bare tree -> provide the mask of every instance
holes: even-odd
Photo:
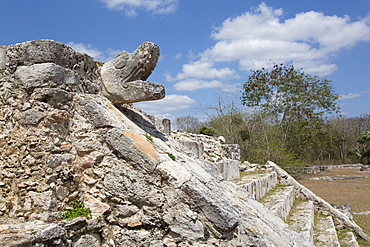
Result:
[[[175,119],[174,122],[175,128],[191,133],[198,133],[200,127],[202,127],[202,123],[198,118],[191,116],[183,116]]]

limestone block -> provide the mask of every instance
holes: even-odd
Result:
[[[164,85],[146,81],[154,69],[158,60],[159,54],[159,50],[158,46],[150,42],[145,42],[137,48],[132,54],[124,51],[120,53],[112,60],[104,64],[101,70],[102,83],[104,95],[115,104],[131,103],[143,101],[157,100],[164,98],[165,94]]]
[[[105,100],[99,97],[90,97],[86,98],[82,98],[78,105],[78,109],[79,113],[89,121],[93,126],[97,128],[106,127],[115,127],[121,129],[126,129],[123,119],[124,118],[123,114],[118,111],[109,101],[105,99]]]
[[[106,211],[107,212],[110,208],[110,207],[108,204],[104,203],[97,199],[91,196],[88,197],[88,198],[84,200],[85,207],[90,209],[92,213],[93,217],[102,217]]]
[[[75,156],[71,154],[51,154],[48,159],[47,163],[49,167],[54,168],[61,165],[63,161],[64,162],[70,162],[75,159]]]
[[[164,201],[164,196],[162,192],[157,188],[143,178],[142,173],[135,171],[120,164],[120,165],[115,166],[105,175],[104,180],[104,188],[106,192],[115,197],[119,198],[123,200],[127,200],[142,204],[161,206]]]
[[[177,211],[170,226],[171,231],[176,233],[185,238],[191,240],[196,240],[202,238],[204,238],[204,234],[205,232],[203,224],[196,217],[194,218],[190,217],[194,214],[194,215],[198,215],[196,213],[190,210],[186,211]]]
[[[46,241],[58,238],[62,238],[67,234],[66,230],[57,224],[51,224],[49,225],[41,231],[37,232],[36,235],[35,235],[39,242],[40,241]]]
[[[48,191],[40,193],[39,193],[31,191],[29,193],[28,191],[28,196],[32,199],[33,203],[33,205],[41,207],[45,210],[49,210],[53,208],[56,204],[52,191]]]
[[[74,247],[99,247],[101,246],[100,242],[100,236],[96,234],[93,235],[89,234],[85,234],[87,235],[82,235],[74,245]]]
[[[200,158],[203,156],[204,150],[204,144],[201,142],[192,141],[184,140],[179,140],[180,144],[181,144],[190,151],[190,155],[193,157]]]
[[[216,228],[226,232],[232,231],[239,223],[239,217],[232,211],[230,207],[230,203],[223,195],[221,190],[212,190],[198,180],[194,178],[182,185],[181,190],[183,193],[183,199],[186,203],[199,210],[205,215],[208,220],[214,224]],[[214,189],[217,187],[212,187]]]
[[[43,102],[45,102],[53,106],[53,107],[62,108],[67,102],[72,100],[72,95],[68,92],[62,89],[56,88],[36,88],[31,96],[31,99],[34,99]]]
[[[19,121],[21,124],[26,125],[36,125],[47,115],[42,112],[38,110],[33,109],[29,109],[21,114]]]
[[[64,44],[51,40],[34,40],[12,45],[7,47],[7,57],[8,67],[15,67],[19,65],[26,65],[24,66],[32,65],[38,63],[43,63],[52,62],[66,68],[73,68],[74,65],[78,64],[82,61],[86,68],[96,63],[94,59],[86,54],[80,53],[74,50],[70,47]]]
[[[168,119],[159,117],[157,116],[151,115],[149,116],[148,116],[158,131],[159,131],[167,135],[170,135],[171,131],[171,121]]]
[[[216,165],[218,168],[218,169],[222,175],[224,180],[229,181],[235,180],[240,178],[239,163],[241,163],[237,160],[225,160],[216,164]]]
[[[260,174],[254,174],[246,176],[244,176],[240,182],[238,182],[239,186],[244,189],[245,189],[249,192],[251,197],[256,200],[258,200],[274,187],[275,187],[278,181],[276,172],[270,172],[272,173]]]
[[[223,144],[222,147],[225,153],[224,154],[225,158],[236,160],[240,160],[240,146],[237,144]]]
[[[133,132],[124,131],[120,131],[119,129],[114,128],[107,131],[105,135],[105,139],[108,144],[119,154],[119,156],[130,162],[133,166],[139,167],[151,173],[155,168],[159,159],[159,158],[153,146],[143,137]]]
[[[295,190],[294,186],[289,186],[285,187],[278,187],[272,195],[265,197],[264,196],[264,201],[263,203],[265,207],[266,207],[273,213],[280,218],[285,221],[287,217],[288,216],[294,201],[295,197]]]
[[[39,72],[41,67],[49,67],[49,72],[51,68],[50,64],[55,64],[52,68],[63,67],[69,71],[64,78],[59,84],[68,83],[63,85],[74,91],[97,94],[100,90],[100,72],[98,64],[92,57],[84,53],[77,52],[67,45],[51,40],[35,40],[11,45],[6,47],[5,61],[6,67],[2,74],[13,76],[13,73],[21,66],[32,74],[29,75],[36,75],[32,72],[31,68],[35,69]],[[59,68],[57,74],[53,73],[48,75],[53,79],[56,79],[55,75],[61,75],[62,70]],[[39,84],[43,84],[44,82],[33,81]],[[32,88],[31,83],[27,83],[28,86]],[[28,79],[32,80],[31,78],[26,76]],[[42,74],[47,77],[45,73]],[[77,85],[74,83],[78,81]],[[24,75],[27,73],[21,73]]]
[[[69,192],[68,188],[67,188],[63,186],[57,186],[55,190],[55,194],[57,199],[62,201],[68,196]]]
[[[133,205],[117,205],[118,213],[119,211],[119,216],[126,217],[127,217],[131,216],[135,214],[140,210],[137,206]]]
[[[291,214],[291,216],[289,224],[292,228],[294,230],[298,232],[312,243],[313,242],[313,238],[314,216],[314,206],[312,201],[304,201],[300,203],[296,206],[296,210]]]
[[[40,64],[36,64],[29,66],[22,66],[18,67],[14,75],[21,83],[22,88],[32,92],[36,88],[52,88],[62,84],[72,87],[78,84],[78,78],[72,71],[61,66],[57,65],[53,63],[42,63]]]
[[[174,161],[167,161],[159,164],[156,169],[161,172],[162,176],[166,177],[170,183],[178,187],[180,186],[187,181],[189,181],[192,175],[191,174],[188,170],[178,163]]]

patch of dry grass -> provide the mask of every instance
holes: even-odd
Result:
[[[370,173],[358,173],[359,169],[330,169],[332,170],[327,170],[317,175],[304,175],[302,180],[298,181],[319,196],[326,200],[327,202],[342,205],[346,203],[350,203],[354,212],[370,211]],[[314,177],[329,176],[331,177],[337,175],[360,175],[367,176],[367,179],[359,179],[337,180],[332,181],[326,180],[309,180],[309,178]]]
[[[303,185],[328,202],[343,206],[347,202],[351,204],[353,212],[357,212],[370,211],[370,173],[358,173],[359,169],[333,169],[327,170],[316,175],[304,175],[302,179],[299,182]],[[330,176],[331,177],[337,175],[358,175],[367,176],[367,179],[360,179],[338,180],[331,181],[327,180],[309,180],[309,178],[314,177]],[[359,226],[364,230],[364,232],[370,236],[370,215],[354,215],[354,219]],[[365,246],[370,246],[370,245],[362,245]]]

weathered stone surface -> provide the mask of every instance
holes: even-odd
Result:
[[[63,109],[68,102],[72,100],[72,95],[68,92],[62,89],[54,88],[36,88],[31,96],[31,99],[34,99],[43,102],[45,102],[51,105],[56,108],[60,108]],[[28,107],[28,104],[27,106],[24,107]]]
[[[154,69],[158,60],[159,54],[159,50],[158,46],[150,42],[145,42],[137,48],[132,54],[124,51],[118,54],[114,59],[109,62],[104,64],[101,71],[103,86],[103,94],[115,104],[129,103],[152,100],[156,100],[164,98],[165,94],[164,86],[163,85],[146,81]]]
[[[332,217],[328,215],[317,215],[315,219],[315,225],[314,234],[315,242],[315,246],[320,247],[320,246],[325,247],[329,246],[332,247],[340,247],[340,245],[338,239],[336,230],[333,221]]]
[[[74,50],[70,47],[64,44],[50,40],[35,40],[16,44],[6,47],[6,55],[5,57],[6,67],[3,74],[8,75],[12,75],[17,69],[17,68],[22,66],[22,72],[30,72],[31,77],[26,75],[28,73],[21,73],[23,78],[34,82],[33,76],[37,76],[41,73],[48,82],[36,82],[36,84],[58,84],[58,80],[60,79],[67,84],[59,84],[66,88],[70,87],[78,82],[78,87],[72,87],[71,91],[74,91],[90,93],[98,93],[100,90],[100,78],[99,67],[96,61],[91,57],[86,54],[81,53]],[[40,71],[41,68],[45,68],[46,72]],[[26,82],[26,85],[33,87],[31,84]],[[36,73],[32,72],[32,69],[36,69]],[[68,70],[62,70],[60,66],[64,68]],[[73,70],[75,75],[69,71]]]
[[[53,207],[56,206],[56,202],[53,196],[53,195],[52,191],[42,192],[44,193],[38,193],[31,191],[28,194],[31,199],[32,199],[34,207],[35,206],[41,207],[45,210],[49,210]]]
[[[75,157],[75,156],[71,154],[51,154],[48,159],[47,164],[50,167],[54,168],[58,166],[62,165],[63,162],[69,162],[76,158]]]
[[[6,47],[4,46],[0,46],[0,73],[2,74],[3,72],[6,68]]]
[[[97,223],[93,220],[86,221],[84,218],[79,218],[70,222],[62,221],[55,223],[46,223],[41,221],[27,222],[15,225],[11,224],[7,225],[2,225],[0,228],[0,246],[8,247],[23,246],[60,246],[64,247],[77,246],[92,246],[96,247],[101,246],[101,238],[99,233],[102,227],[102,223]],[[72,239],[76,239],[77,240],[73,243]],[[81,234],[83,232],[86,234]]]
[[[37,125],[45,116],[46,118],[46,114],[38,110],[33,109],[29,109],[21,114],[19,121],[21,124],[26,125]]]
[[[274,171],[270,173],[262,174],[254,174],[248,175],[243,177],[241,181],[237,182],[241,188],[245,189],[253,199],[258,200],[270,190],[274,187],[275,187],[278,181],[277,180],[277,175]]]
[[[314,216],[314,206],[312,201],[303,201],[298,204],[294,210],[293,215],[292,213],[291,218],[289,224],[295,231],[299,233],[311,242],[313,243],[313,238]]]
[[[149,172],[153,171],[158,161],[158,157],[155,150],[151,144],[143,137],[135,133],[129,134],[129,132],[125,132],[115,128],[107,131],[105,135],[105,139],[108,144],[117,152],[119,156],[130,162],[130,164],[143,169]]]
[[[183,133],[174,130],[173,133],[174,136],[184,148],[183,148],[182,152],[184,152],[188,155],[199,159],[203,159],[209,163],[213,163],[212,166],[216,168],[222,176],[224,178],[219,178],[212,169],[208,169],[205,167],[208,173],[213,174],[214,178],[229,180],[239,179],[240,177],[239,167],[240,159],[240,149],[239,145],[229,144],[225,144],[224,138],[217,138],[210,136],[193,134],[189,133]]]
[[[182,185],[181,190],[183,193],[183,197],[185,201],[195,208],[202,211],[209,221],[216,225],[215,226],[223,231],[227,232],[231,231],[237,227],[239,221],[237,217],[229,210],[224,206],[229,203],[221,196],[217,194],[217,191],[212,191],[205,185],[195,179],[190,180]]]
[[[295,197],[295,190],[294,186],[289,186],[285,187],[278,187],[270,196],[264,197],[264,203],[263,201],[264,206],[268,208],[271,212],[285,221],[292,207]]]
[[[184,140],[179,140],[180,143],[186,148],[190,151],[189,154],[197,158],[201,158],[203,156],[204,152],[204,144],[199,142]]]
[[[74,247],[97,247],[101,246],[100,236],[98,234],[92,235],[87,234],[82,236],[81,236],[77,242],[75,243]]]
[[[203,239],[205,236],[205,229],[202,223],[198,218],[198,214],[187,207],[187,205],[184,209],[184,205],[178,204],[169,209],[167,213],[164,217],[165,221],[170,225],[170,230],[186,239],[194,240]]]
[[[17,80],[21,83],[21,87],[31,92],[36,88],[54,88],[60,86],[64,88],[75,88],[79,83],[78,77],[74,74],[72,70],[67,69],[59,65],[52,63],[43,63],[39,64],[35,64],[30,66],[22,66],[18,67],[14,75]]]
[[[109,101],[96,97],[89,96],[85,98],[81,98],[78,108],[81,115],[83,116],[92,124],[97,128],[108,127],[114,127],[122,129],[126,129],[123,119],[124,117],[122,113],[118,111],[116,112],[114,107]]]
[[[224,180],[230,181],[235,180],[240,178],[239,163],[241,162],[237,160],[225,160],[215,164],[222,175]]]
[[[94,217],[102,217],[110,208],[110,206],[108,204],[104,203],[97,199],[91,196],[87,196],[89,197],[84,200],[86,208],[90,208]]]

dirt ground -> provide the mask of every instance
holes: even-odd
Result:
[[[347,202],[351,204],[352,210],[354,212],[359,212],[370,211],[370,172],[362,172],[358,169],[353,169],[348,168],[344,169],[330,169],[315,175],[304,175],[303,179],[299,180],[300,183],[328,202],[343,206]],[[308,178],[328,176],[332,177],[336,175],[356,175],[365,176],[369,178],[363,179],[335,180],[331,181],[327,180],[311,180]],[[357,224],[370,236],[370,215],[354,215],[354,218]]]

